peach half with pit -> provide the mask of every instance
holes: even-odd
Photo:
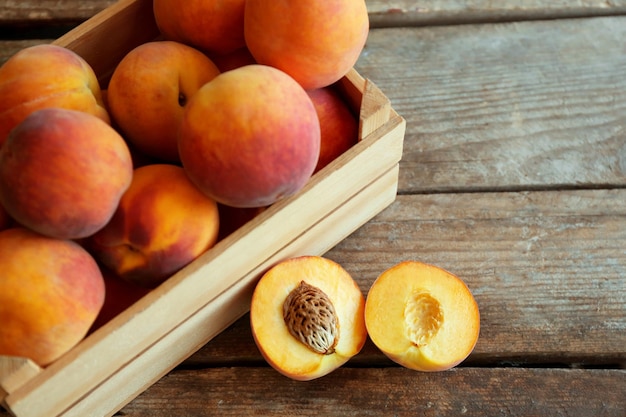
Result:
[[[219,215],[217,203],[200,192],[190,181],[180,166],[169,164],[150,164],[135,169],[132,182],[123,196],[111,220],[104,228],[93,235],[86,244],[89,249],[100,262],[120,277],[138,285],[149,288],[156,287],[170,276],[191,262],[215,244],[219,230]]]
[[[310,380],[324,376],[341,366],[361,350],[367,338],[364,316],[364,298],[357,284],[346,270],[332,260],[317,256],[301,256],[282,261],[271,268],[261,277],[253,293],[250,312],[250,322],[254,339],[261,353],[270,365],[283,375],[296,380]]]
[[[57,107],[83,111],[99,118],[109,124],[110,119],[103,103],[101,90],[96,76],[90,65],[76,53],[64,47],[48,44],[41,44],[22,49],[6,61],[0,68],[0,147],[4,143],[10,131],[35,110],[50,107]]]
[[[97,263],[89,253],[78,244],[72,241],[46,237],[22,227],[16,227],[0,232],[0,328],[0,355],[24,357],[32,360],[40,366],[46,366],[67,352],[82,340],[94,322],[104,302],[105,290],[103,278]]]
[[[280,70],[267,66],[254,64],[241,67],[222,73],[199,89],[189,102],[185,110],[178,137],[179,153],[183,167],[192,181],[203,193],[222,204],[234,207],[259,207],[268,206],[281,199],[296,193],[307,183],[315,168],[319,156],[320,144],[320,126],[314,105],[305,90],[292,78]]]
[[[131,156],[125,141],[111,126],[95,116],[84,112],[59,108],[44,108],[31,113],[13,130],[0,150],[0,202],[15,221],[41,234],[62,239],[79,239],[89,236],[105,226],[115,211],[122,195],[130,185],[133,172]]]
[[[458,365],[467,358],[474,348],[479,336],[480,326],[480,317],[478,305],[468,287],[460,278],[439,267],[415,261],[405,261],[394,266],[381,274],[374,282],[368,292],[365,309],[365,320],[369,336],[375,345],[392,360],[407,368],[420,371],[443,371]]]

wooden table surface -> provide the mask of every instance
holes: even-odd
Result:
[[[403,260],[413,259],[435,264],[462,276],[474,294],[481,310],[481,334],[473,354],[457,368],[439,373],[418,373],[392,364],[368,341],[362,352],[334,373],[312,382],[295,382],[278,374],[264,362],[253,341],[246,315],[117,413],[122,416],[459,416],[626,416],[626,0],[597,1],[485,0],[457,1],[368,0],[372,29],[356,69],[376,83],[390,99],[395,110],[406,119],[407,125],[397,201],[325,255],[343,265],[356,278],[364,295],[379,273]],[[23,46],[50,41],[115,1],[111,0],[1,1],[0,6],[0,64]]]

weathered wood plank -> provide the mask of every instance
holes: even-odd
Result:
[[[401,193],[594,187],[626,187],[626,45],[626,17],[587,19],[421,28],[380,29],[371,31],[367,45],[356,66],[359,72],[372,79],[391,100],[393,106],[408,122],[399,188]]]
[[[38,44],[44,43],[48,43],[52,42],[52,39],[34,39],[30,40],[22,40],[4,41],[0,41],[0,65],[1,65],[12,56],[20,50],[24,48]]]
[[[564,0],[560,1],[530,0],[504,0],[496,2],[489,0],[480,0],[462,1],[456,0],[434,1],[399,0],[366,0],[372,27],[391,26],[404,26],[499,21],[545,19],[622,14],[626,13],[626,0],[582,0],[574,2]],[[27,1],[3,1],[0,7],[0,25],[21,25],[31,22],[37,22],[41,24],[76,22],[83,21],[116,1],[114,0],[31,0]]]
[[[121,410],[120,416],[238,416],[258,415],[273,416],[462,416],[547,416],[564,415],[580,417],[623,417],[626,406],[626,370],[514,369],[459,368],[441,373],[421,373],[399,368],[371,369],[341,368],[323,378],[308,382],[290,381],[270,368],[221,368],[187,371],[173,371]],[[589,387],[594,387],[594,396],[589,395]]]
[[[35,24],[42,25],[46,24],[77,23],[84,21],[117,1],[118,0],[42,0],[16,1],[2,0],[0,3],[0,25],[14,25]]]
[[[462,277],[473,292],[481,309],[481,335],[474,353],[475,358],[560,361],[626,361],[626,240],[626,190],[600,190],[596,191],[574,191],[400,196],[397,202],[326,254],[343,265],[359,280],[364,292],[383,269],[406,259],[416,259],[441,266]]]
[[[475,295],[481,311],[481,334],[475,349],[464,365],[491,365],[512,362],[520,365],[542,363],[626,365],[626,199],[626,190],[584,190],[580,191],[412,195],[399,196],[397,201],[325,255],[343,265],[357,281],[364,295],[380,272],[404,260],[414,259],[441,266],[463,278]],[[244,363],[263,363],[252,338],[246,316],[203,348],[186,362],[186,366],[227,366]],[[370,343],[352,362],[357,365],[386,363],[385,358]]]
[[[472,0],[468,1],[450,0],[427,1],[411,0],[366,0],[369,8],[371,27],[457,24],[483,22],[494,22],[583,17],[614,15],[626,13],[626,1],[622,0],[607,1],[603,0],[580,0],[575,2],[564,0],[556,1],[534,0]]]

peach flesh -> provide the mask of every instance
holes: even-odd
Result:
[[[271,366],[283,375],[296,380],[310,380],[326,375],[341,366],[360,351],[366,341],[367,335],[363,316],[364,298],[359,288],[348,272],[331,260],[315,256],[303,256],[290,259],[279,263],[265,273],[258,283],[253,295],[250,312],[251,327],[255,341],[261,353]],[[301,285],[302,281],[311,286],[318,288],[325,293],[333,304],[338,319],[339,333],[338,339],[330,352],[326,354],[315,352],[291,334],[284,317],[284,302],[294,289]]]
[[[365,311],[365,319],[369,336],[376,346],[392,360],[408,368],[421,371],[441,371],[452,368],[462,362],[473,350],[478,338],[480,326],[480,316],[477,303],[466,284],[456,276],[438,267],[414,261],[405,261],[391,268],[380,275],[371,287],[367,296]]]

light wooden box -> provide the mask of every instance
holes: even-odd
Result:
[[[376,86],[352,70],[337,84],[360,117],[360,142],[314,176],[297,195],[275,204],[212,248],[202,256],[85,339],[67,354],[43,370],[23,358],[0,357],[0,399],[4,408],[17,417],[108,416],[113,414],[247,312],[253,288],[262,273],[280,260],[299,255],[322,255],[395,200],[398,180],[398,164],[402,154],[406,121],[391,108],[390,102]],[[90,63],[105,86],[115,66],[128,51],[139,44],[159,38],[152,12],[152,0],[121,0],[54,42],[76,51]]]

